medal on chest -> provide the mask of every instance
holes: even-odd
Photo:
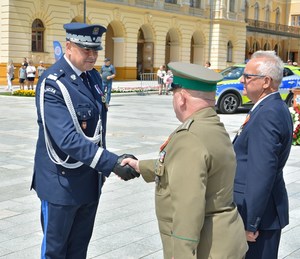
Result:
[[[155,172],[156,176],[155,177],[155,182],[157,187],[160,183],[160,176],[161,178],[159,171],[160,173],[161,168],[164,163],[166,155],[166,151],[164,150],[168,143],[169,143],[170,139],[170,136],[162,145],[160,148],[160,150],[157,162],[156,161]]]
[[[248,114],[245,119],[245,120],[237,132],[237,136],[239,136],[243,130],[245,126],[249,120],[250,118],[250,114]]]
[[[101,96],[101,100],[103,104],[104,103],[106,102],[106,98],[105,95],[100,88],[98,84],[97,85],[96,83],[95,88],[100,96]]]

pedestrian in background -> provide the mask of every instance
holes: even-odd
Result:
[[[171,86],[173,82],[173,74],[171,70],[169,69],[166,74],[164,78],[164,83],[166,87],[166,94],[167,96],[170,90],[171,90]]]
[[[208,61],[206,61],[205,66],[205,67],[210,69],[211,65],[212,64]]]
[[[276,55],[274,51],[257,51],[252,56],[250,60],[246,65],[241,81],[244,85],[244,93],[254,104],[244,123],[233,142],[237,160],[237,167],[234,186],[234,198],[244,222],[244,225],[249,247],[249,249],[246,255],[246,259],[277,259],[281,234],[281,230],[289,223],[288,206],[288,198],[283,175],[283,170],[290,152],[292,141],[293,126],[291,116],[287,106],[281,98],[278,89],[282,81],[284,65],[281,59]]]
[[[112,84],[113,80],[114,79],[116,75],[116,71],[114,66],[111,63],[111,62],[110,58],[105,58],[104,63],[100,70],[100,74],[102,78],[103,88],[104,86],[106,97],[106,106],[108,110],[111,98]]]
[[[25,57],[24,56],[23,61],[25,68],[26,69],[28,65],[28,59]],[[26,75],[25,81],[27,81],[27,74]],[[27,83],[28,83],[29,82],[27,82]]]
[[[165,86],[164,82],[164,78],[166,74],[166,67],[167,66],[164,65],[160,66],[160,67],[157,72],[158,83],[159,93],[157,94],[162,95],[164,86]]]
[[[7,69],[6,67],[7,73],[6,72],[7,78],[7,88],[5,88],[13,94],[13,89],[12,82],[14,79],[14,71],[15,67],[14,66],[13,61],[14,60],[10,59],[7,65]]]
[[[82,259],[86,258],[87,249],[92,233],[102,186],[106,178],[113,172],[126,181],[140,175],[129,166],[121,167],[120,163],[124,157],[133,155],[124,155],[120,156],[106,150],[106,124],[107,112],[101,98],[103,93],[101,78],[98,72],[93,68],[98,56],[98,50],[101,50],[101,36],[106,30],[103,26],[78,23],[64,24],[66,32],[66,43],[64,56],[44,72],[38,82],[36,90],[36,102],[39,131],[35,154],[34,171],[31,187],[35,190],[41,201],[41,222],[44,236],[41,251],[41,258],[62,259]]]
[[[26,68],[27,84],[28,90],[34,90],[34,82],[35,78],[36,70],[35,66],[33,65],[33,61],[31,60],[28,61],[28,66]]]
[[[147,160],[139,161],[131,159],[124,159],[123,164],[128,163],[140,173],[146,182],[156,182],[155,204],[160,233],[163,245],[164,258],[175,259],[207,259],[212,258],[221,259],[242,259],[248,249],[242,221],[233,199],[233,184],[236,166],[236,160],[230,138],[215,110],[215,98],[216,84],[223,78],[220,74],[199,65],[177,62],[167,64],[174,74],[172,87],[173,95],[173,105],[176,116],[182,124],[173,132],[161,147],[157,160]]]
[[[43,73],[46,69],[46,67],[44,65],[43,61],[38,62],[40,63],[38,67],[37,68],[38,74],[38,78],[40,78]]]
[[[24,86],[26,78],[26,68],[24,63],[22,63],[20,68],[19,69],[19,78],[20,90],[24,90]]]
[[[28,60],[25,56],[23,59],[23,62],[26,69],[28,65]]]

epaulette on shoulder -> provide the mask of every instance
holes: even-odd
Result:
[[[189,130],[190,127],[194,120],[195,119],[190,118],[177,128],[177,132],[184,130]]]
[[[47,80],[48,79],[56,81],[57,80],[65,74],[65,73],[62,69],[60,70],[59,71],[52,74],[52,73],[47,76]]]

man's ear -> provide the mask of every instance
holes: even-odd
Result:
[[[264,78],[264,83],[263,88],[265,89],[271,86],[272,84],[272,78],[268,76],[267,76],[265,77]]]
[[[69,41],[67,41],[66,44],[66,53],[69,49],[70,51],[71,46],[71,42]]]
[[[180,99],[181,97],[180,102],[181,105],[185,105],[187,101],[188,96],[190,95],[185,89],[181,89],[180,94]]]

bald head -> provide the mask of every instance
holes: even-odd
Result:
[[[176,114],[176,117],[182,122],[184,121],[194,113],[205,108],[210,107],[214,107],[215,105],[215,92],[206,92],[194,90],[186,89],[179,89],[181,88],[174,90],[173,102],[173,106]]]

